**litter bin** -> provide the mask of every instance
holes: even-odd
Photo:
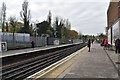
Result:
[[[1,50],[3,51],[7,51],[7,43],[5,42],[1,42]]]

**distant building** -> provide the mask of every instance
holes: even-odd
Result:
[[[117,0],[115,3],[114,0],[111,0],[111,1],[108,8],[107,15],[107,27],[106,28],[108,39],[109,44],[110,44],[114,45],[115,39],[120,38],[120,0]],[[119,2],[118,3],[118,1],[119,1]]]

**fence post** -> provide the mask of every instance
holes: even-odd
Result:
[[[13,31],[13,46],[15,49],[15,33]]]

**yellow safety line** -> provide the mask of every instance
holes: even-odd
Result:
[[[66,62],[66,60],[69,60],[71,57],[63,61],[63,62],[60,63],[50,69],[44,73],[38,76],[36,78],[39,78],[42,77],[44,75],[55,69],[56,68],[61,65],[61,63],[63,63]],[[73,56],[72,56],[73,57]]]
[[[34,80],[35,80],[43,76],[53,70],[59,66],[63,63],[75,56],[77,55],[75,54],[72,56],[71,56],[65,60],[53,67],[48,70],[44,73],[40,75],[33,79]],[[85,48],[81,50],[82,52]]]

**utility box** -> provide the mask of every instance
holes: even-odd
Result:
[[[59,45],[60,44],[59,40],[54,40],[54,45]]]
[[[7,51],[7,43],[5,42],[1,42],[1,51]]]

